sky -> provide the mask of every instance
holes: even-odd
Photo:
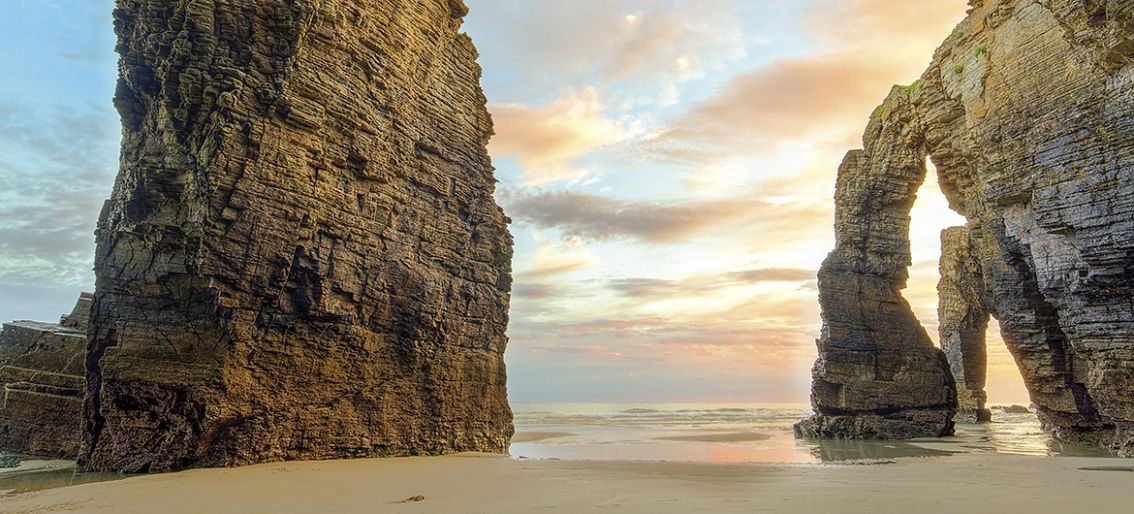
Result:
[[[511,219],[516,243],[508,367],[512,401],[685,401],[806,402],[820,323],[814,274],[833,243],[833,196],[836,168],[846,150],[859,147],[867,118],[893,84],[914,82],[967,9],[966,0],[465,0],[471,9],[463,27],[479,48],[482,80],[497,132],[489,146],[499,181],[496,197]],[[0,69],[11,70],[0,82],[0,319],[54,319],[70,307],[79,291],[93,289],[93,227],[117,168],[119,120],[111,105],[116,73],[110,0],[5,0],[0,6]],[[906,296],[931,336],[936,339],[936,287],[940,229],[965,222],[949,209],[931,170],[912,214],[913,267]],[[1027,401],[1017,370],[993,329],[990,344],[990,398],[993,403]]]

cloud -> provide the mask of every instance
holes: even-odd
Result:
[[[806,56],[782,59],[731,78],[716,95],[696,105],[642,145],[675,160],[702,164],[720,159],[722,155],[748,155],[766,153],[783,144],[842,145],[853,142],[861,132],[872,109],[887,95],[893,83],[910,83],[920,75],[932,55],[932,51],[964,14],[965,1],[945,2],[938,0],[915,0],[903,3],[886,0],[818,0],[807,12],[807,26],[821,48]]]
[[[566,236],[595,241],[624,238],[656,243],[675,242],[711,227],[736,220],[752,214],[762,203],[743,199],[671,202],[667,203],[628,201],[579,192],[560,191],[528,193],[514,192],[502,194],[506,212],[521,223],[545,229],[560,229]]]
[[[755,322],[739,323],[732,320],[683,320],[664,318],[633,318],[621,320],[599,318],[565,323],[518,320],[510,329],[511,342],[508,353],[510,379],[530,386],[515,389],[517,400],[602,401],[796,401],[806,396],[808,375],[805,371],[814,357],[813,339],[817,336],[817,327],[794,327]],[[603,388],[590,388],[585,383],[593,373],[608,385]],[[641,385],[627,384],[631,372]]]
[[[806,282],[816,280],[816,270],[806,269],[784,268],[758,268],[727,273],[727,276],[737,281],[750,283],[769,282]]]
[[[624,296],[636,298],[659,296],[670,296],[683,294],[687,292],[678,281],[661,279],[643,278],[622,278],[609,280],[606,285],[607,288]]]
[[[94,245],[93,231],[103,199],[109,195],[117,165],[118,124],[113,111],[94,109],[85,110],[59,109],[43,112],[10,103],[0,103],[0,217],[5,222],[0,229],[0,282],[9,286],[54,285],[89,287],[94,279],[90,271]]]
[[[723,154],[737,155],[765,153],[776,149],[776,145],[804,140],[812,143],[833,139],[837,143],[846,142],[846,134],[865,124],[870,106],[879,101],[888,93],[892,78],[881,63],[846,55],[826,55],[803,58],[781,60],[754,71],[734,76],[717,95],[696,105],[644,145],[681,160],[700,162],[717,158]]]
[[[529,259],[530,263],[518,271],[516,275],[518,280],[529,281],[537,281],[551,279],[590,267],[596,264],[598,260],[584,244],[581,240],[569,237],[559,241],[546,240],[536,232],[534,237],[540,245]],[[526,293],[538,293],[539,291],[530,290]]]
[[[737,21],[728,2],[710,1],[694,6],[687,4],[675,5],[670,9],[638,10],[624,18],[625,22],[615,30],[608,59],[602,60],[606,77],[623,79],[631,77],[649,78],[670,84],[698,76],[719,62],[736,59],[743,56],[747,41],[737,26]]]
[[[711,275],[702,275],[680,280],[671,280],[651,278],[619,278],[607,280],[604,287],[623,296],[636,298],[663,297],[683,298],[710,293],[717,293],[724,288],[746,286],[770,282],[812,282],[816,280],[816,270],[784,268],[757,268]]]
[[[566,180],[580,180],[588,174],[588,170],[572,165],[574,159],[603,147],[629,140],[642,132],[634,121],[611,119],[604,114],[604,106],[595,88],[584,88],[580,90],[567,90],[563,96],[549,103],[534,107],[517,104],[491,104],[488,109],[492,112],[496,134],[490,142],[489,149],[494,158],[516,158],[524,170],[522,178],[525,185],[531,186]]]
[[[554,293],[555,289],[552,285],[537,283],[515,283],[512,289],[512,297],[536,301],[544,300],[550,298]]]
[[[549,322],[519,322],[511,331],[512,341],[528,350],[551,351],[581,354],[595,353],[592,349],[597,347],[624,355],[654,353],[653,357],[647,357],[647,363],[683,356],[683,349],[694,349],[699,352],[715,347],[715,352],[729,351],[752,352],[788,351],[806,354],[812,351],[812,342],[818,327],[806,326],[785,326],[759,322],[737,323],[731,320],[677,320],[662,318],[642,318],[623,320],[597,319],[567,323]],[[773,358],[764,364],[772,368],[778,365]]]
[[[569,2],[503,2],[495,0],[469,0],[470,14],[466,19],[466,28],[472,33],[480,51],[490,97],[504,97],[525,103],[568,85],[589,84],[605,89],[616,83],[636,90],[636,96],[652,90],[654,96],[664,96],[670,86],[702,75],[744,55],[753,38],[741,29],[742,0],[660,0],[646,4],[638,0],[576,0]]]
[[[813,36],[832,46],[844,46],[849,45],[889,50],[891,55],[898,53],[905,58],[923,60],[927,65],[932,52],[961,20],[968,5],[967,0],[907,0],[900,2],[889,0],[817,0],[807,12],[808,24]]]
[[[542,350],[557,353],[564,353],[578,355],[598,356],[621,357],[621,353],[612,351],[605,346],[593,345],[591,346],[571,347],[547,346]]]

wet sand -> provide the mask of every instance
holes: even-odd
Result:
[[[575,436],[577,434],[569,432],[535,431],[517,431],[512,438],[512,443],[530,443],[565,437]]]
[[[771,439],[771,435],[753,432],[734,432],[730,433],[701,434],[677,436],[654,437],[655,440],[715,443],[720,442],[739,442],[762,441]]]
[[[1122,512],[1128,509],[1134,473],[1096,470],[1124,465],[1114,459],[1069,457],[1047,458],[985,453],[972,453],[930,458],[904,458],[887,465],[772,465],[516,460],[501,456],[468,454],[441,457],[281,463],[230,469],[193,470],[171,474],[145,476],[22,494],[0,499],[0,512],[9,513],[267,513],[425,513],[616,512],[639,513],[670,512],[814,512],[869,513],[1026,512],[1030,514],[1080,512]]]

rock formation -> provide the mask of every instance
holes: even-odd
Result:
[[[938,316],[940,345],[948,360],[957,387],[957,411],[954,420],[970,423],[991,421],[991,411],[985,407],[987,395],[984,390],[987,368],[986,335],[990,317],[984,298],[984,283],[977,257],[973,252],[968,229],[964,227],[953,227],[943,231],[941,237],[940,280],[937,287],[939,298]]]
[[[919,417],[920,433],[947,432],[941,420],[955,406],[923,391],[943,383],[929,365],[924,338],[900,337],[886,328],[899,325],[918,333],[893,287],[904,277],[906,225],[887,220],[909,207],[921,175],[915,163],[929,155],[938,169],[940,184],[952,207],[967,218],[972,253],[980,267],[987,310],[998,319],[1005,342],[1017,361],[1040,418],[1061,441],[1097,442],[1124,455],[1134,455],[1134,41],[1134,3],[1093,0],[972,0],[970,14],[936,53],[928,71],[913,85],[895,88],[873,116],[864,138],[865,151],[852,151],[840,175],[837,196],[839,245],[819,273],[824,326],[814,377],[813,403],[818,415],[799,426],[802,435],[878,436],[870,423],[877,415]],[[871,371],[869,362],[898,362],[892,373],[884,364]],[[885,213],[889,201],[897,214]]]
[[[836,190],[836,247],[822,264],[818,281],[823,320],[818,359],[813,368],[812,402],[817,414],[796,426],[796,434],[810,437],[896,438],[935,437],[952,434],[956,399],[952,375],[945,357],[936,347],[899,292],[905,287],[910,263],[909,216],[916,192],[925,177],[925,157],[908,123],[913,108],[901,93],[894,93],[887,101],[893,108],[893,118],[875,118],[868,126],[864,150],[850,151],[839,168]]]
[[[513,422],[506,398],[504,361],[512,247],[506,217],[493,200],[494,172],[485,148],[492,131],[473,44],[459,29],[466,8],[460,0],[191,0],[119,0],[114,14],[121,74],[114,102],[123,120],[122,167],[97,227],[96,285],[86,366],[87,386],[80,467],[88,470],[163,471],[195,466],[224,466],[276,460],[444,453],[458,451],[506,451]]]
[[[83,367],[86,344],[87,320],[92,297],[85,292],[77,302],[71,314],[63,316],[58,324],[29,321],[15,321],[5,324],[0,332],[0,384],[3,396],[0,400],[0,450],[29,455],[74,458],[79,449],[81,410],[84,388]]]

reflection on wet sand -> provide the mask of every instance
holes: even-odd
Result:
[[[1043,430],[1034,415],[996,412],[992,423],[958,425],[956,437],[907,441],[796,440],[790,426],[810,412],[806,406],[774,406],[739,404],[690,405],[544,404],[536,408],[516,409],[517,432],[509,452],[516,458],[604,461],[660,461],[716,463],[770,463],[804,465],[823,464],[844,465],[893,463],[896,459],[939,458],[953,454],[1006,454],[1045,457],[1061,456],[1094,457],[1110,456],[1099,448],[1058,444]],[[0,457],[0,495],[121,478],[125,475],[77,473],[73,462]],[[1097,465],[1091,470],[1122,471],[1127,470]]]
[[[810,448],[810,453],[821,463],[888,462],[898,458],[927,457],[949,456],[952,452],[937,449],[927,448],[906,442],[896,441],[831,440],[810,440],[799,443]]]
[[[760,441],[769,440],[772,436],[766,434],[753,432],[733,432],[731,433],[713,433],[689,435],[654,437],[653,440],[659,440],[697,442],[718,443]]]
[[[1034,456],[1072,456],[1107,457],[1107,453],[1096,448],[1055,443],[1033,414],[996,411],[992,423],[958,425],[957,436],[909,441],[795,440],[790,425],[810,413],[808,407],[731,404],[691,405],[687,404],[635,405],[603,404],[543,404],[516,411],[517,437],[509,451],[514,457],[535,459],[661,461],[728,463],[845,464],[884,463],[903,458],[942,457],[957,453],[997,453]],[[558,434],[569,433],[570,437],[536,438],[535,434]]]
[[[529,443],[573,436],[578,434],[567,432],[530,431],[517,431],[512,438],[512,443]]]
[[[81,473],[77,471],[73,461],[28,459],[13,455],[4,455],[2,461],[10,465],[5,467],[0,467],[0,498],[16,494],[102,481],[113,480],[129,477],[129,475],[110,473]]]

